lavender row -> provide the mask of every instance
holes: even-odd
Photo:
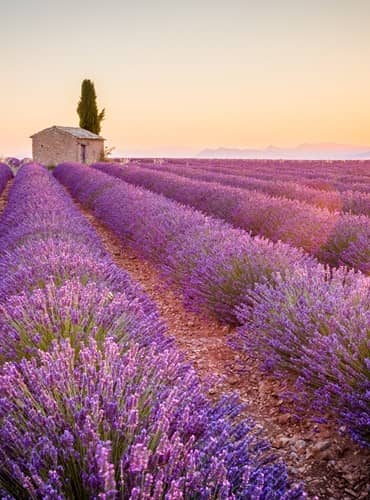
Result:
[[[366,274],[370,273],[370,218],[363,216],[335,213],[293,200],[272,197],[260,192],[226,186],[220,184],[185,178],[172,173],[155,171],[141,167],[125,166],[101,163],[95,164],[95,168],[133,184],[141,186],[202,211],[207,214],[220,218],[242,229],[249,231],[254,235],[261,235],[275,242],[282,241],[296,247],[300,247],[317,258],[322,262],[334,266],[346,265]]]
[[[21,168],[9,193],[8,202],[1,219],[0,246],[0,297],[1,311],[0,326],[3,334],[0,349],[0,355],[3,361],[14,360],[33,355],[40,348],[48,349],[55,337],[49,331],[55,329],[56,334],[75,339],[76,343],[84,339],[89,330],[94,331],[95,325],[91,320],[95,307],[97,317],[110,310],[111,318],[106,325],[114,327],[117,311],[125,305],[124,321],[128,337],[140,338],[131,317],[141,314],[143,323],[142,342],[147,343],[152,336],[150,323],[155,322],[158,333],[157,342],[163,338],[163,328],[158,328],[158,314],[153,304],[136,284],[132,282],[127,274],[114,265],[94,230],[88,225],[85,219],[74,207],[70,198],[63,189],[45,169],[35,164]],[[88,292],[85,303],[81,303],[77,310],[75,304],[80,302],[80,295],[85,288]],[[101,302],[94,298],[94,290],[104,293]],[[58,303],[65,306],[65,312],[58,311]],[[47,303],[49,314],[42,315]],[[29,323],[22,325],[27,316]],[[105,330],[101,330],[98,335],[102,336]],[[118,321],[115,329],[121,328]],[[85,320],[86,326],[80,328]],[[20,324],[18,329],[18,315]]]
[[[218,159],[210,160],[184,159],[177,160],[173,159],[159,160],[159,164],[182,168],[185,166],[195,168],[200,171],[213,172],[243,176],[251,176],[265,180],[291,181],[314,189],[328,191],[356,191],[370,193],[369,183],[370,161],[339,161],[335,162],[319,161],[268,160],[222,160]],[[132,160],[133,163],[143,166],[153,165],[153,161],[145,160]]]
[[[320,165],[314,165],[311,170],[305,173],[298,167],[290,171],[286,171],[269,167],[270,169],[262,170],[251,168],[247,170],[243,168],[230,169],[226,166],[217,169],[217,173],[232,174],[240,176],[252,177],[259,180],[270,181],[293,182],[303,187],[326,192],[346,193],[347,191],[368,194],[370,193],[369,180],[368,175],[354,175],[344,172],[334,175],[324,169],[320,169]],[[215,168],[211,167],[206,170],[213,172]],[[346,161],[346,167],[342,167],[349,169]],[[366,169],[369,171],[369,164]]]
[[[170,163],[175,166],[183,167],[184,165],[193,166],[204,169],[237,170],[244,172],[250,171],[291,173],[300,172],[305,176],[311,177],[316,176],[326,176],[335,177],[342,180],[347,180],[359,177],[369,177],[370,160],[309,160],[275,159],[247,159],[225,158],[214,158],[210,159],[200,158],[134,158],[131,160],[143,166],[158,163]]]
[[[56,167],[55,176],[70,189],[71,193],[122,239],[140,254],[156,263],[165,277],[175,282],[182,291],[187,305],[196,310],[211,312],[223,321],[241,324],[236,337],[232,339],[232,345],[238,349],[255,352],[265,366],[284,376],[288,372],[293,373],[297,381],[297,404],[312,407],[319,413],[327,413],[348,429],[356,440],[365,446],[369,445],[370,412],[369,405],[370,386],[369,371],[370,280],[362,274],[342,268],[331,270],[321,265],[298,250],[280,243],[274,244],[260,238],[252,238],[246,233],[154,193],[112,178],[101,172],[74,164],[66,164]]]
[[[244,175],[248,172],[255,172],[259,174],[287,177],[292,176],[307,181],[319,179],[321,182],[326,180],[329,184],[337,183],[344,186],[348,189],[354,184],[367,184],[368,189],[370,162],[369,160],[345,160],[333,161],[311,160],[243,160],[233,164],[232,169]],[[228,167],[228,160],[226,163],[218,162],[217,168],[224,169]],[[209,161],[209,164],[213,167],[213,163]]]
[[[5,188],[8,182],[13,176],[13,175],[10,168],[6,164],[2,163],[0,163],[0,196],[1,194]]]
[[[352,191],[345,191],[341,192],[333,191],[325,191],[311,188],[293,181],[271,180],[260,179],[252,177],[229,174],[225,174],[215,171],[205,171],[184,165],[182,168],[169,162],[168,163],[148,165],[150,169],[178,174],[184,177],[210,182],[216,182],[221,184],[265,193],[274,197],[282,197],[303,202],[333,211],[344,212],[349,212],[356,215],[363,215],[370,216],[370,194]]]
[[[304,497],[300,487],[288,488],[285,467],[274,460],[263,441],[255,433],[252,422],[238,418],[241,409],[234,397],[227,397],[215,405],[210,404],[194,371],[182,358],[167,335],[154,306],[138,287],[110,260],[97,235],[76,209],[60,185],[40,166],[31,164],[21,168],[11,189],[8,204],[0,223],[0,272],[6,280],[0,299],[0,337],[1,357],[5,362],[0,368],[0,493],[3,498],[83,498],[128,499],[231,498],[291,499]]]

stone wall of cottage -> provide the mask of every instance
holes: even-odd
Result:
[[[80,155],[79,162],[82,162],[81,155],[81,150],[80,145],[82,144],[86,145],[86,164],[90,164],[101,160],[104,154],[104,140],[95,140],[77,139],[79,145],[78,147]]]
[[[83,139],[77,138],[70,134],[51,128],[53,129],[46,130],[34,135],[32,139],[32,148],[33,160],[46,166],[54,166],[62,162],[71,161],[78,162],[82,162],[82,150],[81,145],[85,145],[86,158],[85,163],[90,164],[100,160],[104,150],[104,140]]]

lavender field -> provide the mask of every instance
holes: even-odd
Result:
[[[140,258],[156,267],[164,284],[175,287],[187,309],[202,317],[212,317],[227,328],[223,341],[244,363],[256,358],[263,373],[280,381],[291,380],[290,410],[298,420],[308,414],[326,422],[352,443],[357,453],[368,453],[370,439],[370,162],[286,162],[215,160],[141,160],[118,163],[98,163],[90,167],[76,163],[61,163],[52,172],[33,162],[22,166],[14,178],[8,166],[0,163],[0,194],[9,186],[0,220],[0,492],[2,499],[37,498],[164,499],[234,499],[267,500],[313,498],[312,489],[306,488],[304,474],[298,485],[295,474],[268,442],[263,431],[235,392],[210,398],[213,372],[205,382],[177,343],[156,305],[142,287],[117,263],[81,210],[88,212]]]
[[[0,500],[370,500],[370,65],[370,0],[284,1],[90,1],[15,0],[1,3],[1,115],[3,125],[0,137]]]
[[[369,370],[370,281],[366,274],[344,266],[333,268],[323,265],[301,249],[280,242],[276,243],[234,228],[218,219],[208,217],[199,212],[176,203],[164,197],[123,182],[113,182],[107,175],[72,164],[63,164],[56,169],[55,176],[70,188],[72,194],[124,240],[129,240],[136,250],[159,265],[165,277],[176,282],[189,306],[200,312],[208,310],[222,321],[239,325],[238,335],[230,341],[236,349],[256,351],[264,364],[281,375],[286,371],[293,372],[297,378],[297,395],[316,410],[332,413],[339,423],[347,426],[354,439],[368,446],[370,424],[369,391],[370,387]],[[163,190],[181,196],[196,197],[196,189],[180,181],[172,184],[170,175],[149,174],[141,167],[97,164],[94,168],[135,184],[154,184],[163,186]],[[357,242],[366,255],[370,256],[369,240],[364,244],[362,235],[355,234],[352,240],[345,239],[341,247],[357,255]],[[199,197],[203,205],[219,207],[223,198],[216,189],[214,198],[211,191]],[[365,225],[368,217],[363,217]]]

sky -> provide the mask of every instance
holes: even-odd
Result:
[[[78,126],[77,106],[82,79],[89,78],[95,82],[99,108],[106,107],[106,119],[103,123],[102,134],[118,154],[168,155],[195,154],[204,148],[227,147],[264,147],[271,145],[289,147],[302,143],[330,142],[370,146],[370,0],[47,0],[0,0],[0,155],[29,155],[31,148],[30,134],[53,125]]]

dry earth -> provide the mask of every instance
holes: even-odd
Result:
[[[180,348],[197,369],[201,378],[206,380],[211,376],[217,379],[209,392],[212,398],[218,398],[224,393],[236,390],[247,407],[246,414],[252,416],[272,444],[274,450],[288,465],[289,472],[294,481],[304,483],[310,498],[316,497],[327,500],[348,500],[369,498],[370,453],[360,448],[340,433],[335,425],[317,424],[308,414],[299,420],[294,418],[291,404],[282,398],[281,394],[293,387],[291,381],[282,382],[260,370],[256,359],[244,357],[230,349],[227,344],[227,336],[232,333],[232,329],[221,324],[212,318],[204,318],[186,310],[182,304],[180,292],[162,280],[154,266],[149,262],[137,257],[134,251],[122,242],[89,213],[78,205],[82,212],[98,232],[117,265],[125,269],[135,281],[139,282],[150,297],[156,303],[162,317]],[[11,181],[0,199],[0,214],[4,208]]]
[[[0,197],[0,215],[1,215],[6,205],[6,203],[9,191],[12,184],[14,182],[12,178],[8,183]]]

